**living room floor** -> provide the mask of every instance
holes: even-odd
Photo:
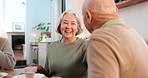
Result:
[[[16,68],[23,68],[27,66],[26,61],[26,59],[24,59],[24,55],[23,52],[14,52],[15,57],[17,62],[16,63],[15,69]]]

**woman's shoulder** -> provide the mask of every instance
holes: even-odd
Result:
[[[50,43],[55,44],[59,42],[59,40],[55,41]]]
[[[49,46],[54,46],[59,43],[59,39],[58,41],[51,42]]]
[[[78,41],[84,44],[87,44],[88,40],[79,38]]]

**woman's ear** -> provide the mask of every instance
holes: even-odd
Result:
[[[92,19],[92,16],[90,11],[88,10],[86,10],[86,14],[87,22],[90,23],[91,23]]]

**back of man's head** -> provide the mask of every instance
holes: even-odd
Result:
[[[116,6],[114,0],[84,0],[83,6],[83,10],[88,10],[92,13],[93,17],[96,21],[99,21],[101,19],[113,19],[117,17],[118,15],[116,14],[118,14]]]

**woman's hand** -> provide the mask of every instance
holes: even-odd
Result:
[[[42,73],[43,75],[44,71],[44,69],[41,65],[33,64],[35,63],[31,64],[27,67],[33,67],[33,66],[37,67],[37,73]]]

